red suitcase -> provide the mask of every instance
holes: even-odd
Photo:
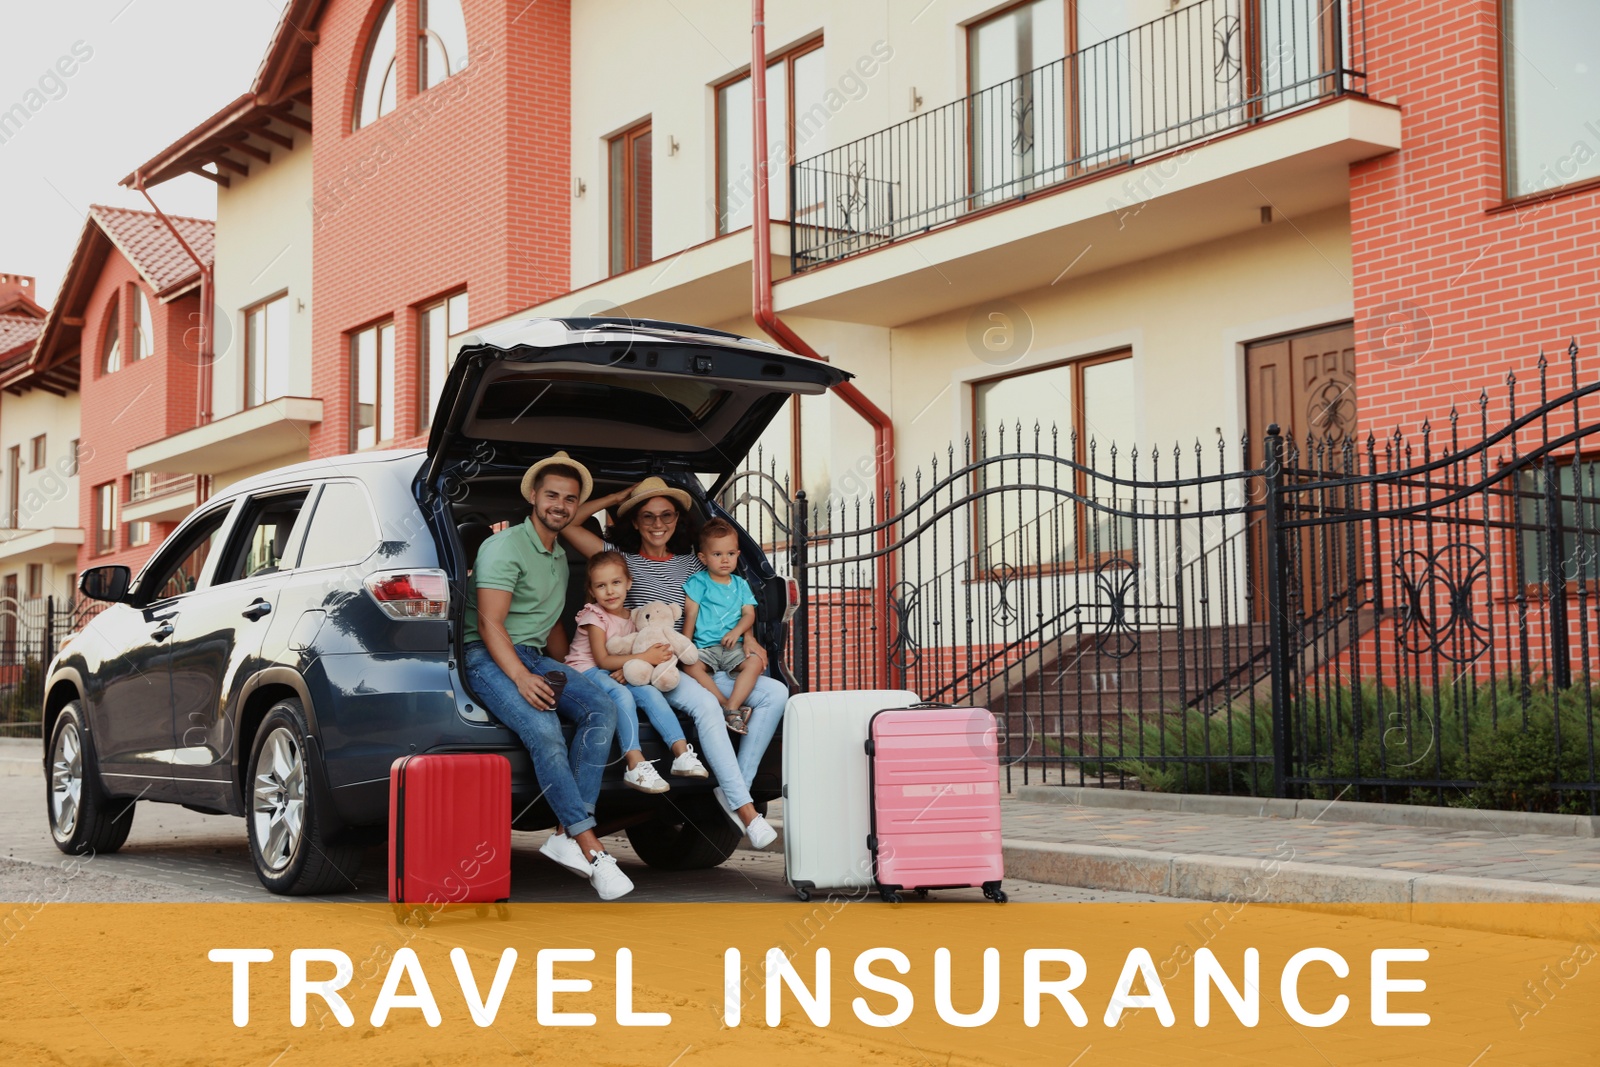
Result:
[[[986,898],[1004,903],[997,728],[994,716],[988,710],[928,704],[879,712],[870,719],[868,749],[873,832],[868,841],[877,887],[884,901],[897,902],[901,891],[915,890],[922,896],[934,889],[981,887]]]
[[[432,904],[506,902],[510,892],[511,785],[509,760],[499,754],[426,754],[401,757],[391,766],[389,857],[389,898],[391,903]]]

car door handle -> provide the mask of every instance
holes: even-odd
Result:
[[[243,610],[242,614],[246,619],[257,620],[271,613],[272,607],[270,603],[262,599],[258,599]]]
[[[155,640],[163,640],[169,637],[173,634],[175,629],[171,621],[163,621],[151,634],[151,638]]]

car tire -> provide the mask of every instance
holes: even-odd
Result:
[[[70,855],[95,855],[115,852],[122,847],[130,833],[136,800],[108,796],[102,784],[92,743],[84,727],[84,718],[80,703],[74,700],[61,709],[52,730],[47,756],[45,781],[47,814],[55,847]]]
[[[274,704],[257,729],[246,770],[244,802],[250,851],[259,880],[271,893],[287,895],[317,895],[343,892],[355,888],[361,861],[361,847],[354,843],[329,844],[324,837],[324,818],[313,782],[312,752],[301,701],[291,697]]]
[[[733,825],[713,794],[707,792],[676,799],[665,795],[662,813],[649,821],[627,828],[626,833],[630,846],[647,865],[664,870],[697,870],[719,866],[734,852],[743,836]]]

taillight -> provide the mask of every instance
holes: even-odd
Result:
[[[413,570],[402,572],[381,572],[367,576],[364,583],[366,589],[386,615],[397,620],[442,620],[449,616],[449,585],[447,575],[441,570]]]
[[[786,594],[786,604],[783,615],[783,620],[786,624],[791,621],[800,604],[800,588],[798,582],[793,578],[785,578]]]

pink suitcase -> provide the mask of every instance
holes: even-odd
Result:
[[[898,902],[901,891],[915,891],[921,896],[934,889],[981,887],[986,898],[1004,903],[997,732],[996,720],[988,710],[927,704],[879,712],[871,719],[867,744],[873,831],[867,842],[874,859],[876,885],[884,901]]]

